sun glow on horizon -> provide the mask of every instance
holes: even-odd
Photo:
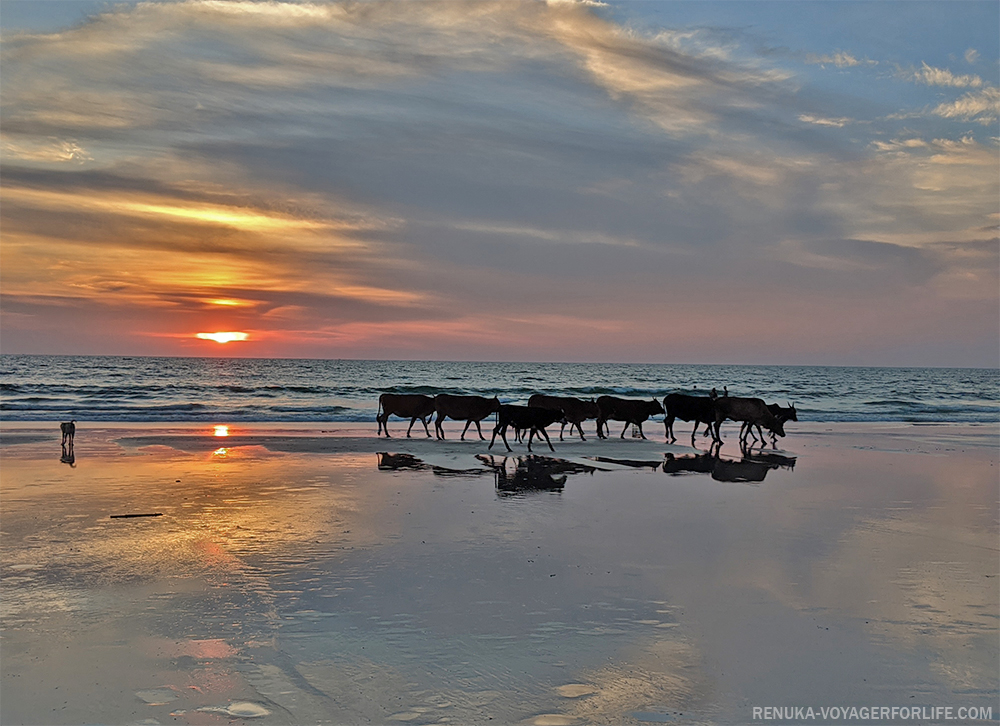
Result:
[[[211,340],[221,344],[232,342],[240,342],[249,340],[249,334],[244,332],[231,332],[216,332],[212,333],[202,332],[196,334],[195,337],[206,340]]]
[[[214,425],[214,436],[219,437],[227,437],[229,434],[229,429],[228,425]]]

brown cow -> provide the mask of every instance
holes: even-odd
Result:
[[[418,394],[390,394],[386,393],[379,396],[379,412],[377,416],[379,436],[384,429],[386,437],[390,438],[387,426],[388,416],[393,415],[411,419],[406,435],[409,439],[412,427],[418,418],[422,421],[428,438],[432,437],[428,427],[428,420],[435,412],[434,399],[429,396]]]
[[[600,411],[594,399],[587,401],[572,397],[562,397],[534,394],[529,398],[528,406],[545,408],[555,410],[563,410],[564,416],[560,432],[560,441],[563,441],[563,432],[567,423],[570,425],[571,435],[574,425],[578,430],[582,440],[586,441],[582,428],[582,422],[591,418],[598,418]]]
[[[626,399],[609,396],[601,396],[596,400],[600,411],[597,421],[597,429],[599,438],[607,438],[603,431],[609,420],[625,421],[626,423],[621,435],[624,439],[624,434],[630,424],[638,426],[641,438],[645,439],[642,429],[642,423],[652,415],[664,412],[663,406],[655,399],[650,401],[633,399]]]
[[[763,426],[779,436],[784,437],[783,421],[776,417],[768,408],[762,399],[756,398],[733,397],[725,395],[716,399],[715,408],[716,413],[715,430],[715,439],[721,440],[719,433],[722,422],[728,419],[741,422],[749,425],[741,427],[740,444],[745,442],[749,429],[753,426]]]
[[[485,441],[480,425],[480,421],[499,410],[500,402],[496,396],[490,399],[478,396],[459,396],[447,394],[439,394],[434,399],[434,403],[437,414],[435,421],[436,434],[438,439],[445,440],[442,421],[448,418],[459,420],[465,420],[466,424],[461,436],[462,441],[471,423],[475,422],[480,438]]]

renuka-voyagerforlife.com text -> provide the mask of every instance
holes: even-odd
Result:
[[[775,706],[760,707],[755,705],[752,710],[754,721],[798,721],[819,719],[826,721],[905,721],[992,720],[992,707],[973,706],[969,707],[937,706],[849,706],[815,707]]]

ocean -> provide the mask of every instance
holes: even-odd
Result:
[[[580,363],[508,363],[417,361],[0,355],[0,421],[239,422],[374,422],[380,393],[438,393],[496,395],[503,403],[525,403],[533,392],[589,398],[606,394],[632,398],[661,398],[670,392],[697,393],[727,386],[731,395],[760,397],[769,403],[795,404],[800,421],[835,422],[1000,423],[1000,369],[980,369]]]

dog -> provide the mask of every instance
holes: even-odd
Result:
[[[62,435],[62,446],[67,446],[67,444],[72,448],[75,435],[75,420],[61,423],[60,427]]]

